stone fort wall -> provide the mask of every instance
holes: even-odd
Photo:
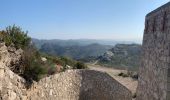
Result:
[[[139,69],[139,83],[137,91],[137,100],[170,100],[170,2],[153,11],[146,16],[145,24],[145,28],[144,32],[143,41],[142,54],[141,65]]]
[[[56,75],[43,79],[38,83],[33,86],[35,92],[32,92],[31,96],[30,97],[31,100],[132,100],[132,95],[130,91],[125,87],[112,78],[112,77],[105,73],[92,70],[67,70],[69,71]]]

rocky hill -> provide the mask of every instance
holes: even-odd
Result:
[[[50,43],[46,43],[42,45],[40,49],[40,51],[48,54],[59,56],[64,56],[79,60],[80,59],[88,59],[90,57],[97,57],[101,55],[108,50],[112,48],[112,46],[106,45],[94,44],[87,45],[83,46],[78,45],[64,46],[58,45],[58,43],[53,43],[55,44]]]
[[[124,68],[137,69],[139,66],[140,61],[141,45],[135,44],[117,44],[116,46],[111,49],[107,51],[101,56],[98,59],[98,63],[103,65],[113,67],[120,68]]]
[[[128,44],[137,43],[133,41],[118,41],[106,39],[107,40],[99,39],[70,39],[66,40],[56,39],[47,40],[43,39],[37,39],[33,38],[32,41],[33,39],[33,43],[35,43],[36,47],[41,48],[42,45],[47,43],[48,44],[55,44],[61,46],[76,46],[74,45],[81,46],[86,46],[91,44],[95,44],[108,45],[114,46],[119,43],[122,44]]]

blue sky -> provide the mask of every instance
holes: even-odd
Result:
[[[141,42],[144,28],[144,23],[145,15],[151,11],[164,4],[168,2],[168,0],[0,0],[1,1],[0,12],[1,12],[0,19],[0,29],[4,29],[6,26],[15,24],[21,26],[24,30],[28,30],[31,37],[42,39],[80,39],[84,38],[93,39],[103,39],[126,40],[140,40]]]

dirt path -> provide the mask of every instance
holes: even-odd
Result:
[[[126,70],[121,70],[110,68],[103,67],[99,65],[89,64],[87,64],[88,66],[91,70],[95,70],[105,72],[109,74],[110,75],[119,82],[126,87],[131,91],[132,91],[133,94],[136,93],[137,84],[138,84],[137,80],[135,80],[130,77],[127,77],[125,78],[117,75],[120,73],[125,71]]]

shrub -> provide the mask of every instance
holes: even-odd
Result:
[[[136,98],[137,96],[137,94],[135,92],[132,97],[132,98]]]
[[[3,30],[3,31],[0,32],[0,40],[4,42],[6,42],[4,43],[8,46],[12,44],[12,42],[11,38],[7,33],[7,32]]]
[[[27,36],[27,32],[28,34],[27,30],[26,32],[22,31],[22,29],[21,28],[14,25],[12,26],[8,26],[6,29],[6,30],[1,31],[1,35],[0,35],[2,42],[3,40],[6,44],[8,46],[12,44],[14,44],[17,49],[19,48],[23,48],[22,49],[26,47],[30,44],[31,38]]]
[[[47,69],[43,66],[39,52],[33,47],[35,46],[30,46],[24,49],[23,59],[23,63],[25,68],[23,75],[23,77],[27,80],[31,81],[33,80],[38,81],[41,77],[47,73]]]
[[[86,69],[87,67],[84,63],[80,62],[78,62],[74,65],[74,69]]]
[[[125,73],[122,72],[118,74],[118,76],[127,77],[129,77],[129,75]]]
[[[129,71],[128,71],[130,78],[131,76],[134,80],[138,80],[138,73],[137,72]]]
[[[74,66],[76,62],[72,59],[67,57],[61,57],[60,60],[62,60],[65,64],[66,65]]]
[[[122,76],[124,73],[123,74],[122,72],[118,74],[118,76]]]
[[[138,74],[133,74],[131,77],[136,80],[138,80]]]

